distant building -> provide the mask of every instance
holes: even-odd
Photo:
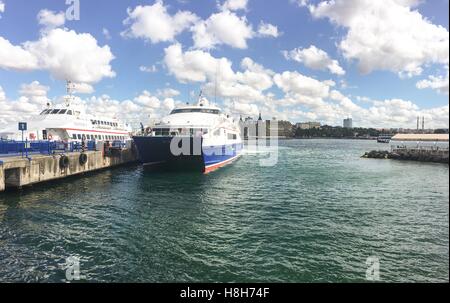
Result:
[[[343,122],[343,127],[346,128],[351,128],[349,129],[353,128],[353,123],[352,118],[346,118],[348,119],[344,119]]]
[[[297,128],[305,130],[310,129],[316,129],[321,127],[321,123],[319,122],[301,122],[303,123],[298,123],[296,124],[296,128]]]
[[[282,137],[294,137],[294,132],[293,125],[288,121],[279,121],[274,117],[270,120],[263,120],[261,113],[256,121],[253,117],[248,117],[244,119],[240,119],[239,123],[244,139],[257,138]]]

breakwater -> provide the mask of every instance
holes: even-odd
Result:
[[[438,149],[410,148],[398,148],[391,151],[375,150],[365,153],[361,158],[382,159],[388,159],[399,160],[424,162],[443,163],[449,164],[449,149]]]

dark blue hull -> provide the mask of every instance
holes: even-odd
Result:
[[[190,137],[182,138],[182,144],[178,146],[185,151],[180,154],[174,155],[171,148],[173,137],[144,137],[138,136],[133,138],[138,151],[140,161],[148,168],[170,170],[188,170],[208,173],[232,162],[239,157],[242,149],[242,144],[234,144],[218,146],[203,146],[203,142],[202,138],[194,138]],[[180,147],[184,144],[184,148]]]

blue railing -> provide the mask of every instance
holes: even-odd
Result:
[[[48,154],[46,155],[57,153],[71,152],[82,151],[83,149],[81,142],[74,142],[66,143],[68,142],[48,141],[22,141],[4,140],[0,140],[0,155],[24,155],[28,156],[28,154]],[[84,150],[92,151],[96,150],[96,146],[95,141],[87,141],[85,145]]]

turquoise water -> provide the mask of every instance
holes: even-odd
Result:
[[[275,167],[260,167],[259,160],[267,154],[248,152],[235,164],[208,175],[146,172],[139,166],[128,166],[32,187],[27,189],[0,194],[0,281],[64,282],[66,278],[64,266],[67,256],[79,257],[82,281],[123,282],[364,282],[366,277],[366,259],[373,256],[379,259],[381,282],[426,282],[449,281],[449,166],[445,165],[359,158],[364,152],[386,146],[370,141],[324,140],[293,140],[280,142],[279,161]]]

